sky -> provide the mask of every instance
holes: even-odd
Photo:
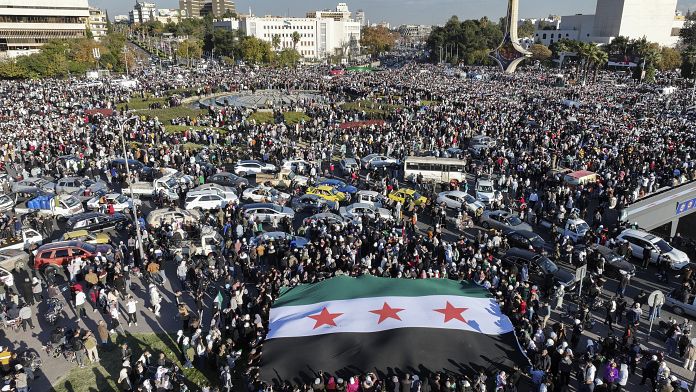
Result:
[[[368,20],[372,23],[386,21],[395,26],[402,24],[444,24],[450,16],[456,15],[461,19],[477,19],[485,15],[495,21],[506,13],[507,1],[503,0],[236,0],[236,7],[239,12],[248,13],[250,5],[254,15],[304,16],[307,11],[328,8],[333,9],[338,2],[346,1],[351,11],[363,9]],[[536,18],[553,14],[557,15],[588,14],[594,13],[596,1],[588,0],[520,0],[520,9],[519,14],[521,18]],[[89,0],[90,5],[108,10],[110,18],[120,14],[127,14],[136,0]],[[178,0],[147,0],[154,1],[158,8],[178,8]],[[679,0],[678,9],[685,11],[689,9],[696,10],[696,0]]]

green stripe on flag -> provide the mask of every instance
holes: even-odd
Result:
[[[488,291],[479,286],[473,284],[446,279],[419,279],[383,278],[368,275],[364,275],[356,278],[344,276],[339,276],[314,284],[305,284],[292,287],[285,287],[281,289],[280,295],[272,307],[305,305],[336,300],[343,300],[374,297],[413,297],[433,295],[451,295],[482,298],[490,297]]]

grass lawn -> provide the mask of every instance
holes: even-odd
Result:
[[[162,124],[169,125],[171,120],[175,118],[189,117],[193,118],[207,114],[207,111],[203,109],[196,109],[186,106],[177,106],[179,107],[174,107],[159,109],[147,110],[139,112],[136,114],[143,116],[157,117]]]
[[[219,133],[224,134],[227,132],[225,129],[212,127],[213,126],[197,126],[175,125],[171,125],[165,124],[165,131],[170,134],[178,134],[190,129],[197,130],[214,129],[218,131]]]
[[[342,110],[360,112],[364,111],[369,119],[383,119],[393,112],[398,109],[402,109],[404,105],[396,105],[376,102],[372,100],[359,100],[357,101],[345,103],[341,105]]]
[[[119,347],[112,345],[112,351],[99,350],[101,362],[94,367],[85,359],[87,367],[81,369],[76,367],[55,383],[51,391],[56,392],[116,392],[120,391],[116,383],[122,366],[120,351]],[[147,348],[152,354],[152,361],[155,362],[161,352],[164,352],[168,360],[172,361],[181,367],[179,351],[175,339],[175,335],[163,334],[135,334],[126,336],[120,335],[115,343],[120,344],[127,342],[133,351],[134,362]],[[183,369],[184,374],[190,382],[189,387],[196,391],[205,383],[212,384],[217,383],[217,377],[213,372],[206,374],[194,368],[189,369]]]
[[[253,120],[257,123],[259,124],[264,123],[273,123],[274,121],[274,117],[272,112],[264,112],[258,111],[253,113],[248,117],[248,121],[252,121]]]
[[[149,105],[156,102],[163,103],[167,101],[168,97],[147,97],[143,99],[139,96],[135,97],[132,97],[128,103],[122,103],[117,105],[118,110],[125,108],[126,104],[127,104],[130,110],[137,110],[148,109]]]
[[[420,102],[422,106],[430,106],[437,105],[441,103],[441,101],[437,100],[421,100]]]
[[[292,112],[287,112],[283,113],[285,123],[288,125],[294,125],[299,123],[303,121],[306,122],[310,120],[310,117],[304,113],[303,112],[299,112],[291,111]]]

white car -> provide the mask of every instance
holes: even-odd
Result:
[[[231,196],[213,189],[210,189],[202,191],[191,191],[187,193],[184,205],[185,210],[199,209],[202,210],[208,210],[226,207],[229,204],[237,202],[238,200],[237,196],[233,194]]]
[[[249,220],[253,221],[257,220],[266,223],[275,221],[279,221],[284,218],[287,218],[292,221],[296,213],[290,208],[271,203],[253,203],[244,205],[241,208],[244,214]]]
[[[282,169],[286,169],[296,173],[300,173],[301,174],[309,172],[312,165],[311,163],[303,159],[287,159],[289,160],[284,160],[282,165]]]
[[[129,197],[125,195],[117,193],[110,193],[105,195],[97,195],[87,201],[87,209],[94,211],[98,209],[103,205],[113,204],[115,212],[122,212],[126,210],[132,211],[134,205],[141,205],[141,200],[133,200]]]
[[[257,160],[241,160],[235,165],[234,169],[234,173],[243,177],[251,174],[268,173],[276,172],[277,170],[276,166],[269,163],[265,163]]]
[[[471,195],[465,192],[454,190],[456,191],[447,191],[439,193],[436,202],[439,205],[444,203],[448,208],[450,208],[458,210],[464,207],[465,211],[475,216],[480,216],[485,208],[484,204],[477,200]]]
[[[375,207],[369,204],[361,203],[355,203],[339,209],[340,215],[345,218],[356,221],[360,219],[360,217],[365,216],[372,218],[379,218],[390,221],[394,219],[391,213],[388,209]]]
[[[369,169],[373,169],[378,168],[395,165],[399,164],[399,161],[395,158],[390,157],[378,154],[369,154],[361,159],[361,163],[364,168]]]
[[[40,191],[53,193],[55,190],[55,183],[42,178],[37,178],[28,178],[12,183],[12,192],[16,193],[33,192],[38,190]]]
[[[195,188],[191,191],[203,191],[214,190],[224,195],[225,198],[229,200],[234,200],[235,202],[239,199],[233,187],[224,186],[213,183],[206,183]]]
[[[85,192],[96,193],[108,189],[107,184],[101,180],[95,181],[86,177],[75,177],[69,176],[61,179],[56,183],[55,190],[56,194],[67,193],[72,194],[77,192],[81,193]]]
[[[15,199],[5,194],[0,194],[0,212],[5,212],[11,210],[15,205]]]
[[[650,233],[639,230],[631,229],[627,229],[617,236],[617,240],[624,240],[628,242],[633,256],[642,259],[644,250],[647,249],[650,251],[650,263],[657,263],[659,256],[662,255],[668,258],[672,269],[678,270],[682,269],[690,264],[690,259],[686,253],[673,247],[667,242],[661,238]]]
[[[476,194],[476,199],[482,203],[487,206],[495,202],[502,202],[502,195],[500,192],[496,191],[493,182],[489,179],[481,178],[477,179],[475,188]]]
[[[273,203],[282,204],[286,203],[290,198],[290,194],[278,191],[274,188],[262,185],[258,186],[245,189],[242,194],[242,199],[248,201],[260,203],[263,202],[269,202]]]

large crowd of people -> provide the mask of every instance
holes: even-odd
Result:
[[[26,269],[15,270],[15,287],[0,285],[6,339],[21,329],[51,328],[45,347],[44,362],[67,359],[82,367],[99,362],[106,352],[120,351],[121,371],[112,379],[123,391],[270,390],[269,382],[258,375],[270,307],[282,287],[316,282],[338,275],[370,275],[407,279],[450,279],[470,281],[490,291],[514,325],[520,345],[531,362],[490,374],[397,374],[382,378],[370,373],[343,379],[325,372],[304,384],[285,382],[272,387],[282,391],[553,391],[627,391],[629,378],[639,373],[646,387],[633,383],[633,390],[686,391],[686,384],[670,373],[669,358],[692,371],[696,354],[687,320],[672,320],[664,326],[664,349],[646,349],[640,328],[654,311],[647,308],[645,292],[628,298],[629,277],[619,278],[619,289],[597,310],[589,300],[573,298],[550,275],[535,283],[533,265],[511,266],[500,261],[510,244],[502,231],[477,229],[463,232],[449,218],[461,213],[436,204],[436,189],[465,188],[465,184],[430,184],[418,177],[414,184],[405,184],[401,168],[344,172],[337,169],[337,159],[378,153],[402,160],[413,155],[445,156],[445,150],[456,147],[472,178],[491,175],[504,197],[491,207],[510,210],[536,228],[541,218],[556,223],[573,214],[586,220],[592,228],[579,243],[607,245],[630,260],[625,244],[614,240],[619,228],[618,210],[665,187],[675,187],[696,179],[696,136],[693,114],[688,111],[690,92],[684,88],[663,96],[661,86],[682,83],[672,75],[660,75],[656,84],[638,84],[619,73],[607,73],[600,82],[556,87],[557,78],[544,69],[523,69],[509,76],[485,68],[467,70],[484,78],[461,77],[440,66],[411,64],[379,72],[350,74],[329,78],[326,66],[285,70],[216,67],[203,71],[145,69],[133,75],[139,85],[134,91],[115,83],[87,83],[77,80],[0,81],[3,190],[9,194],[18,178],[79,175],[106,182],[111,189],[123,192],[143,174],[135,169],[130,176],[109,166],[109,161],[122,156],[121,130],[127,143],[127,157],[159,170],[170,167],[194,179],[179,191],[182,203],[188,187],[205,183],[207,178],[247,158],[282,166],[283,159],[302,159],[312,164],[304,170],[313,185],[322,177],[334,177],[385,197],[402,187],[415,187],[429,200],[425,205],[409,202],[391,204],[393,219],[363,216],[340,225],[325,221],[280,220],[266,225],[247,217],[238,203],[203,213],[197,221],[167,222],[147,226],[133,223],[111,236],[112,252],[91,258],[74,257],[65,264],[66,286]],[[302,101],[273,108],[275,119],[288,110],[304,112],[310,119],[291,126],[281,122],[261,124],[250,118],[255,108],[230,107],[222,100],[197,115],[162,122],[147,110],[131,110],[131,100],[164,97],[174,88],[188,92],[156,106],[185,105],[207,95],[264,90],[312,90],[327,98],[324,102]],[[167,353],[130,346],[122,339],[131,326],[176,315],[172,347]],[[38,359],[9,346],[1,348],[0,361],[10,389],[25,392],[34,378]],[[209,225],[222,236],[222,251],[214,257],[200,257],[172,251],[177,231],[191,232]],[[593,266],[586,297],[601,295],[604,269],[589,252],[578,259],[568,238],[550,231],[548,257]],[[40,216],[14,214],[10,208],[1,219],[3,236],[13,237],[29,226],[54,239],[62,234],[60,221]],[[287,241],[251,241],[271,229],[307,237],[307,245],[299,249]],[[600,180],[576,188],[564,182],[561,169],[594,171]],[[55,325],[31,322],[40,305],[66,314]],[[593,328],[592,311],[604,318],[612,331],[598,339],[589,338],[583,329]],[[687,299],[696,292],[695,277],[688,268],[680,277],[680,295]],[[496,144],[472,154],[468,148],[471,137],[483,134],[493,137]],[[193,367],[210,376],[208,385],[194,385],[184,374]],[[341,127],[346,123],[372,119],[375,106],[385,123]],[[345,109],[343,102],[373,102],[369,110]],[[173,124],[187,127],[181,132],[166,131]],[[159,208],[172,203],[155,196]],[[298,185],[291,193],[303,194]]]

